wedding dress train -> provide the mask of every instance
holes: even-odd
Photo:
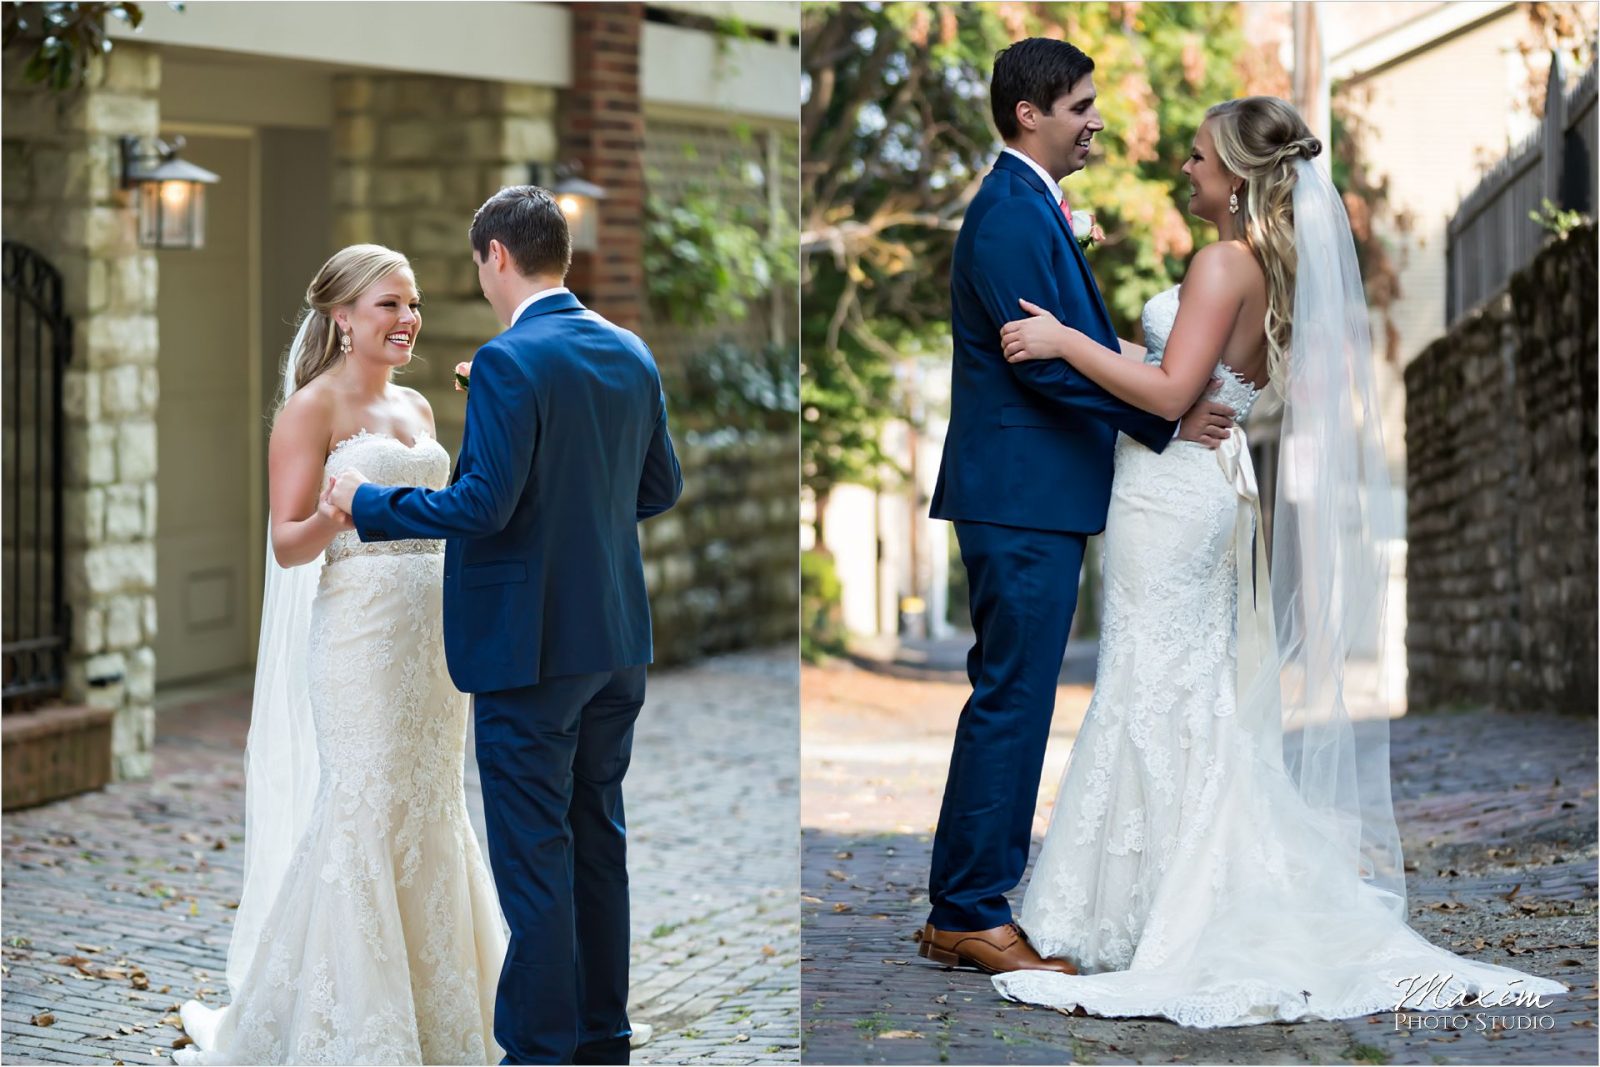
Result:
[[[1237,690],[1242,598],[1255,597],[1254,569],[1265,571],[1265,556],[1250,552],[1257,510],[1253,475],[1239,430],[1219,452],[1179,441],[1157,455],[1124,435],[1117,441],[1112,499],[1105,532],[1104,612],[1094,695],[1070,758],[1018,921],[1041,955],[1070,959],[1082,975],[1023,970],[994,977],[996,989],[1011,999],[1102,1016],[1162,1016],[1188,1026],[1215,1027],[1308,1018],[1341,1019],[1394,1010],[1439,1007],[1466,993],[1519,1003],[1567,991],[1562,984],[1456,956],[1427,942],[1405,924],[1403,900],[1364,881],[1346,850],[1329,845],[1338,834],[1311,812],[1284,765],[1284,737],[1275,700],[1241,708]],[[1158,361],[1177,314],[1178,288],[1152,298],[1142,315],[1151,361]],[[1259,393],[1221,363],[1218,396],[1243,421]],[[1246,641],[1272,641],[1245,621]]]
[[[353,531],[339,533],[327,550],[311,618],[308,664],[320,775],[314,807],[233,1003],[221,1011],[190,1001],[181,1015],[195,1048],[179,1052],[179,1063],[298,1064],[486,1064],[501,1059],[491,1027],[497,984],[507,940],[493,885],[468,816],[462,776],[468,699],[454,688],[446,671],[441,610],[443,542],[424,539],[362,543]],[[379,484],[444,486],[449,474],[446,449],[427,436],[409,447],[394,437],[363,432],[337,445],[325,463],[328,476],[354,467]]]

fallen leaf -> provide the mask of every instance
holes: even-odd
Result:
[[[750,1039],[748,1033],[738,1033],[733,1039],[733,1043],[737,1043],[748,1042]]]
[[[174,1049],[181,1049],[189,1046],[193,1044],[193,1040],[187,1035],[182,1035],[175,1039],[170,1046]]]
[[[879,1037],[889,1040],[902,1039],[919,1039],[924,1037],[922,1033],[910,1030],[890,1030],[880,1034]]]
[[[816,904],[824,903],[821,899],[814,896],[802,894],[801,901],[805,903]]]
[[[842,902],[838,902],[833,905],[833,911],[836,913],[844,913],[852,910],[851,906]]]
[[[884,958],[880,961],[885,965],[908,966],[909,962],[904,960],[888,958]]]
[[[763,945],[761,949],[762,956],[770,957],[776,955],[777,950],[772,945]]]
[[[81,951],[93,954],[106,951],[106,947],[83,944],[79,944],[75,943],[73,947]]]
[[[827,876],[837,881],[843,882],[848,881],[848,875],[843,872],[838,870],[831,869],[826,871]]]
[[[1510,891],[1499,896],[1501,900],[1508,902],[1512,901],[1516,896],[1522,887],[1522,883],[1516,883]]]
[[[34,1014],[29,1021],[34,1025],[41,1027],[48,1027],[54,1024],[56,1020],[54,1014],[47,1012]]]
[[[835,858],[839,860],[848,860],[853,858],[853,852],[849,851],[840,851],[835,854]]]

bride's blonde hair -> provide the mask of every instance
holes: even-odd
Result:
[[[298,321],[295,343],[302,351],[289,353],[296,359],[295,390],[300,389],[336,365],[342,358],[336,325],[331,314],[334,309],[354,302],[373,285],[396,271],[411,269],[408,259],[401,253],[377,244],[357,244],[343,248],[330,257],[314,277],[305,294],[305,306]]]
[[[1267,308],[1265,318],[1269,376],[1281,388],[1291,340],[1295,277],[1297,265],[1293,216],[1294,160],[1315,158],[1323,147],[1296,110],[1283,100],[1265,96],[1253,96],[1219,103],[1206,112],[1218,158],[1229,172],[1245,180],[1244,196],[1239,201],[1239,219],[1248,244],[1262,266],[1267,282]]]

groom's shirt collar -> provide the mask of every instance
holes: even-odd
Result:
[[[1046,193],[1052,196],[1054,202],[1059,204],[1062,195],[1060,185],[1040,164],[1024,153],[1007,145],[1003,150],[1005,154],[1009,154],[1024,162],[1040,177],[1044,184]]]
[[[511,324],[515,325],[524,312],[536,302],[542,299],[571,292],[566,286],[557,286],[539,291],[526,298],[515,310],[511,318]]]

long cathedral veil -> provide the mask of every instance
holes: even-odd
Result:
[[[286,568],[277,563],[271,547],[271,523],[269,517],[263,600],[251,718],[246,754],[246,805],[244,884],[235,918],[226,971],[231,993],[236,998],[260,943],[261,931],[308,820],[316,793],[319,769],[307,667],[311,611],[324,558]],[[307,308],[285,362],[279,406],[294,393],[297,368],[317,313]]]
[[[1360,884],[1380,891],[1379,898],[1403,921],[1406,883],[1390,791],[1388,709],[1384,688],[1382,623],[1389,576],[1390,539],[1397,534],[1374,375],[1367,308],[1347,212],[1324,166],[1305,158],[1294,161],[1293,210],[1296,262],[1292,341],[1285,374],[1278,384],[1283,395],[1281,449],[1271,533],[1272,644],[1254,677],[1241,677],[1241,713],[1258,717],[1266,760],[1283,761],[1334,869],[1360,873]]]

